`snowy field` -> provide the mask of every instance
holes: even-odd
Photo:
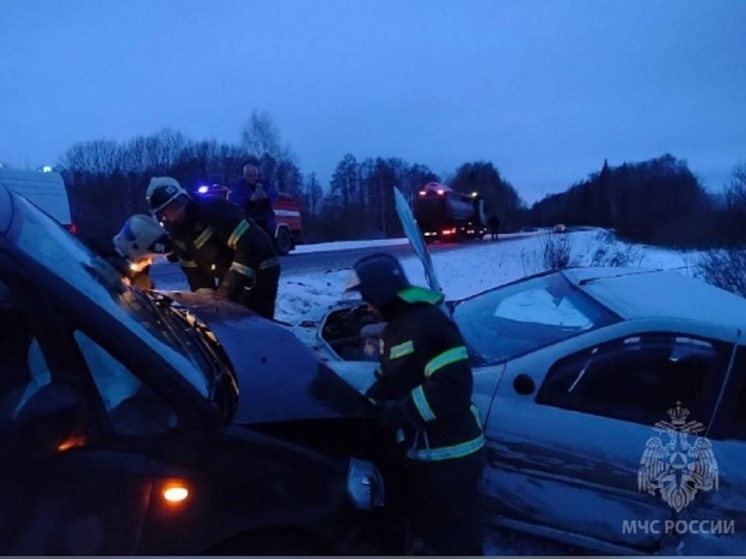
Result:
[[[622,265],[661,269],[675,269],[686,275],[693,276],[701,253],[696,252],[684,253],[618,242],[602,230],[590,230],[556,235],[544,232],[501,236],[498,242],[475,242],[460,250],[433,253],[432,260],[440,283],[448,299],[462,298],[545,269],[543,253],[547,243],[566,243],[571,265]],[[283,272],[279,288],[276,319],[295,324],[303,320],[306,315],[332,306],[341,298],[349,271],[336,270],[325,273],[295,275]],[[571,555],[579,552],[575,549],[506,531],[492,533],[486,540],[486,552],[490,555]],[[385,252],[387,246],[407,244],[406,238],[380,241],[342,242],[300,246],[295,251],[299,253],[378,246]],[[414,255],[401,260],[411,282],[421,284],[425,283],[423,267]],[[175,290],[187,289],[186,281],[169,284],[157,284],[158,289]]]
[[[456,299],[474,294],[495,286],[544,270],[543,249],[547,242],[567,242],[570,253],[570,265],[610,265],[614,261],[629,266],[678,270],[682,273],[692,276],[700,254],[695,252],[683,253],[620,243],[601,230],[590,230],[564,234],[532,233],[500,236],[501,241],[474,242],[459,250],[432,253],[432,261],[441,286],[448,299]],[[278,294],[276,319],[295,324],[304,319],[305,314],[334,304],[341,298],[349,271],[336,270],[325,273],[295,275],[291,272],[282,272]],[[407,244],[407,240],[403,238],[374,241],[355,241],[299,246],[294,252],[301,253],[378,246],[385,252],[387,246]],[[415,255],[400,259],[411,282],[425,284],[424,269]],[[188,289],[185,280],[175,283],[159,283],[156,288],[168,290]]]

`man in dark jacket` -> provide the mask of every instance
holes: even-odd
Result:
[[[280,263],[269,236],[233,203],[222,199],[211,197],[193,199],[172,177],[153,177],[150,182],[146,195],[148,204],[154,215],[163,221],[175,245],[175,250],[192,292],[204,288],[215,289],[217,294],[243,305],[263,316],[272,319],[274,315],[280,272]]]
[[[488,219],[488,223],[489,231],[491,235],[491,240],[497,240],[498,236],[499,228],[500,224],[500,220],[498,216],[493,214]]]
[[[275,216],[272,205],[277,199],[278,195],[276,190],[270,185],[259,182],[259,171],[258,166],[252,163],[248,163],[243,168],[243,177],[233,184],[230,193],[230,200],[238,205],[246,212],[248,216],[267,232],[270,237],[274,239],[275,231]]]
[[[439,306],[443,299],[442,294],[410,284],[398,260],[385,252],[364,257],[355,264],[347,290],[358,290],[363,299],[380,313],[386,323],[381,336],[380,365],[376,372],[376,380],[365,395],[378,407],[380,424],[391,429],[401,446],[404,474],[403,491],[409,491],[415,528],[424,540],[425,553],[444,555],[483,555],[481,521],[480,483],[484,464],[484,437],[478,411],[471,402],[473,378],[465,343],[457,326]]]

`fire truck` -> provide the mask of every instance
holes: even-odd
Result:
[[[295,197],[285,192],[278,192],[277,199],[271,204],[275,217],[275,228],[273,234],[275,248],[280,255],[286,255],[298,245],[303,242],[300,208]],[[230,201],[230,189],[222,185],[214,184],[212,185],[203,185],[197,188],[196,193],[201,196],[216,196]]]
[[[484,211],[484,201],[476,192],[470,196],[455,191],[443,184],[431,182],[419,191],[413,202],[413,214],[428,244],[436,240],[443,242],[458,242],[471,239],[481,239],[488,232]]]

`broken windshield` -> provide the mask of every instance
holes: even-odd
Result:
[[[494,289],[468,299],[456,305],[453,316],[473,351],[488,362],[502,361],[558,342],[571,337],[618,321],[617,316],[576,288],[559,272],[541,276]]]

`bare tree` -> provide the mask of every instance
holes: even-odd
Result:
[[[284,159],[285,151],[281,146],[280,132],[269,112],[266,111],[260,112],[253,110],[247,122],[242,126],[240,135],[241,143],[252,155],[258,159],[266,154],[276,159]]]
[[[724,196],[726,209],[731,210],[742,210],[746,209],[746,164],[742,164],[737,166],[733,169],[731,181],[730,185],[725,189]]]
[[[702,257],[695,271],[696,276],[711,284],[746,298],[746,249],[739,247],[708,251]]]
[[[311,215],[319,215],[321,203],[323,196],[323,191],[315,173],[311,173],[306,181],[304,198],[306,207]]]
[[[188,141],[181,132],[166,128],[155,135],[158,157],[158,163],[168,172],[182,156],[187,147]]]
[[[74,172],[82,172],[94,174],[111,174],[119,170],[118,166],[121,161],[121,154],[118,150],[116,142],[104,139],[87,142],[75,143],[61,158],[62,165],[66,168]]]

